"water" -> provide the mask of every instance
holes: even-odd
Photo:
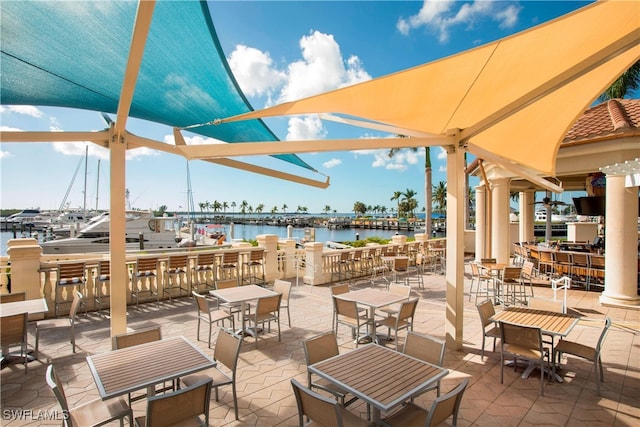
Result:
[[[402,234],[410,236],[414,235],[413,231],[400,230],[362,229],[350,228],[352,229],[331,229],[323,227],[309,228],[294,227],[290,230],[292,238],[302,241],[305,237],[305,232],[315,232],[315,241],[322,242],[331,241],[335,242],[352,241],[357,240],[357,234],[360,240],[364,240],[368,237],[378,237],[386,239],[390,239],[394,234]],[[242,225],[234,224],[233,239],[255,240],[257,235],[264,234],[273,234],[277,235],[281,238],[287,238],[287,226],[253,225]],[[0,256],[6,256],[7,252],[7,244],[8,240],[13,238],[12,232],[0,232]],[[226,225],[227,240],[230,240],[230,226]]]

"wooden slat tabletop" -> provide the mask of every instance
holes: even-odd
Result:
[[[370,344],[312,365],[308,368],[316,374],[345,388],[355,395],[370,403],[380,410],[387,411],[402,403],[422,390],[434,384],[449,371],[376,344]]]
[[[223,300],[230,303],[236,303],[273,295],[276,293],[259,285],[246,285],[236,287],[210,291],[210,294]]]
[[[48,310],[48,306],[44,297],[39,299],[32,299],[28,300],[11,302],[0,304],[0,317],[11,316],[17,314],[29,313],[30,314],[46,313]]]
[[[87,357],[87,361],[101,396],[103,400],[124,394],[216,366],[216,363],[183,337],[170,338],[172,339],[161,340]]]
[[[552,335],[565,336],[568,334],[578,321],[578,317],[573,315],[542,310],[531,309],[523,307],[508,307],[492,316],[491,320],[500,321],[526,326],[530,326],[539,327],[543,333]]]
[[[406,296],[399,295],[386,291],[382,291],[369,288],[359,289],[361,290],[352,291],[338,295],[336,297],[344,300],[351,301],[371,307],[377,308],[381,307],[405,300],[406,300]]]

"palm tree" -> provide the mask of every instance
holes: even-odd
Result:
[[[199,202],[198,205],[201,211],[201,213],[202,213],[207,205],[207,203],[205,202]]]
[[[433,198],[433,202],[436,204],[437,208],[436,210],[441,213],[444,213],[446,208],[447,190],[446,182],[440,181],[437,186],[434,186]]]
[[[263,211],[265,206],[263,205],[265,204],[260,204],[255,208],[255,212],[258,214],[261,214]]]
[[[393,195],[390,199],[392,201],[396,200],[397,202],[397,208],[398,216],[400,213],[400,201],[403,193],[400,191],[395,191]]]
[[[288,206],[285,204],[283,204],[282,209],[284,214],[286,215]]]
[[[356,215],[357,217],[358,215],[363,216],[366,212],[366,205],[362,202],[358,201],[356,202],[355,202],[353,207],[353,211]]]
[[[431,223],[430,219],[432,214],[433,207],[431,202],[432,198],[432,167],[430,155],[430,146],[424,147],[425,153],[425,180],[424,184],[425,208],[425,233],[427,236],[431,236]],[[401,148],[392,148],[389,152],[389,157],[393,157],[397,151],[401,150]],[[417,151],[418,147],[411,147],[411,151]],[[403,138],[407,136],[398,135],[398,137]]]
[[[214,201],[212,205],[212,208],[215,214],[221,210],[222,206],[222,205],[219,201],[215,200]]]
[[[323,208],[323,213],[324,211],[325,215],[329,213],[331,211],[331,207],[329,205],[325,205],[324,210]]]
[[[615,81],[612,84],[598,99],[603,102],[612,99],[619,98],[623,98],[630,93],[640,89],[640,60],[634,64]]]
[[[223,212],[225,215],[226,217],[226,210],[227,210],[229,206],[227,202],[225,200],[223,203],[222,201],[222,206]]]
[[[272,207],[271,211],[270,211],[272,215],[274,215],[278,212],[278,208],[279,207],[275,206],[273,207]]]
[[[245,200],[244,199],[241,203],[240,207],[240,211],[244,217],[245,213],[246,214],[247,209],[249,206],[247,201]]]
[[[232,214],[234,214],[234,210],[236,206],[237,206],[235,201],[232,201],[230,205],[232,209]]]
[[[405,212],[413,216],[414,212],[417,207],[417,202],[414,197],[417,193],[413,190],[409,189],[405,189],[407,190],[402,194],[402,201],[405,207]]]

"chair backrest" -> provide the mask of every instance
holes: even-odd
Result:
[[[556,252],[554,252],[556,259],[557,262],[570,264],[571,262],[572,264],[572,254],[568,252],[560,251]]]
[[[549,263],[553,263],[554,262],[553,253],[549,251],[544,250],[539,252],[539,257],[540,261]]]
[[[400,306],[397,317],[398,322],[405,321],[409,321],[414,317],[417,306],[418,300],[417,298],[406,301],[403,301]]]
[[[612,322],[611,318],[607,317],[605,320],[605,325],[598,340],[595,351],[596,351],[596,361],[601,351],[604,341],[609,330],[612,324]]]
[[[532,279],[535,275],[535,267],[532,261],[524,261],[522,265],[522,267],[521,274],[523,278]]]
[[[150,272],[157,273],[158,267],[158,263],[159,261],[157,257],[150,257],[145,258],[138,258],[135,265],[135,274],[138,275],[142,273]]]
[[[197,255],[196,264],[197,266],[202,267],[209,266],[213,266],[213,265],[215,261],[215,255],[214,253],[206,252],[202,252],[204,253],[200,253]]]
[[[237,279],[232,279],[216,280],[216,289],[223,289],[237,287],[238,283]]]
[[[404,346],[403,353],[416,358],[438,366],[443,366],[446,343],[445,341],[436,338],[429,335],[420,334],[413,331],[409,331],[406,338]]]
[[[110,279],[110,261],[108,260],[101,260],[98,264],[96,275],[96,280],[103,281],[109,281]]]
[[[238,263],[239,257],[239,252],[235,251],[225,251],[223,254],[222,265],[225,266],[231,266]]]
[[[204,415],[205,419],[205,425],[209,425],[209,408],[211,389],[213,380],[209,378],[205,380],[199,381],[188,387],[172,392],[149,397],[147,403],[146,425],[150,427],[167,427]]]
[[[222,364],[232,371],[233,378],[235,379],[235,375],[242,342],[242,337],[233,334],[223,329],[219,330],[214,350],[214,359]]]
[[[286,301],[288,303],[290,296],[290,295],[292,284],[291,282],[278,279],[277,278],[274,282],[274,291],[278,293],[282,294],[282,299]]]
[[[408,268],[408,263],[409,259],[405,257],[397,257],[395,258],[394,259],[394,270],[399,271],[406,271]]]
[[[336,310],[336,315],[343,316],[354,319],[358,319],[359,317],[357,303],[354,301],[349,301],[334,297],[334,301]]]
[[[305,387],[296,380],[291,378],[291,382],[298,407],[300,426],[305,425],[303,419],[305,416],[319,425],[330,426],[343,427],[342,413],[336,400],[325,397]]]
[[[173,255],[168,257],[168,263],[167,267],[169,270],[182,269],[186,268],[188,264],[188,256],[186,255]]]
[[[424,425],[425,427],[438,426],[451,416],[453,416],[452,425],[457,425],[457,419],[461,401],[465,390],[469,382],[468,378],[464,380],[450,392],[435,399],[428,413],[428,415]]]
[[[80,292],[76,291],[74,293],[73,299],[71,303],[69,314],[69,320],[73,325],[75,322],[75,320],[78,310],[83,299],[83,295]]]
[[[501,338],[501,344],[504,348],[505,345],[515,347],[519,349],[534,350],[540,352],[541,356],[543,353],[543,344],[541,330],[539,327],[535,327],[520,325],[504,322],[500,322]]]
[[[47,384],[53,392],[62,410],[65,414],[69,412],[69,408],[65,393],[60,382],[55,372],[53,365],[49,364],[47,368],[45,376]],[[67,425],[66,421],[63,425]]]
[[[85,282],[85,262],[76,262],[74,263],[62,263],[58,264],[57,271],[57,285],[68,285],[77,284]]]
[[[158,341],[162,339],[161,329],[159,325],[155,327],[147,328],[114,336],[113,339],[113,349],[119,349],[133,346],[155,341]]]
[[[278,293],[276,295],[258,298],[256,305],[256,316],[264,315],[276,312],[279,312],[282,296],[283,295]]]
[[[562,300],[557,300],[545,299],[537,297],[528,297],[528,307],[534,309],[549,311],[560,313],[564,313],[564,305]]]
[[[588,261],[589,261],[587,254],[583,253],[574,253],[573,256],[573,261],[574,265],[585,267],[588,267],[589,263]]]
[[[14,315],[2,317],[0,320],[0,347],[8,346],[20,344],[26,344],[27,340],[27,324],[28,312]]]
[[[306,364],[309,365],[316,363],[339,354],[339,349],[335,332],[331,331],[316,336],[303,341],[303,348],[304,346]]]
[[[521,275],[522,267],[518,266],[508,266],[503,268],[502,277],[502,281],[505,282],[513,282],[518,281]]]
[[[469,264],[471,269],[471,273],[473,277],[477,277],[476,278],[480,276],[480,268],[477,262],[470,262]]]
[[[350,289],[348,284],[337,284],[339,285],[334,285],[330,287],[331,296],[338,295],[350,292]]]
[[[210,319],[210,315],[211,309],[210,311],[209,303],[204,295],[202,295],[192,290],[192,295],[194,298],[196,303],[196,307],[198,312],[198,316],[203,316]]]
[[[590,266],[594,268],[603,269],[605,268],[605,261],[604,256],[598,255],[592,255],[592,253],[589,257]]]
[[[16,293],[4,294],[0,295],[0,304],[3,303],[16,302],[21,301],[25,301],[26,299],[26,292],[18,292],[20,293]]]
[[[495,308],[491,300],[487,299],[487,300],[481,302],[477,304],[477,307],[483,328],[493,323],[490,319],[495,313]]]
[[[264,249],[255,249],[250,251],[250,261],[255,263],[256,262],[263,262],[264,260]]]
[[[411,293],[411,287],[403,284],[393,282],[389,284],[389,292],[398,295],[406,297],[408,299]]]

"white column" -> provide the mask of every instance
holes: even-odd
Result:
[[[535,240],[534,229],[534,206],[535,192],[532,188],[531,190],[526,190],[519,193],[519,209],[520,213],[519,220],[519,242],[531,242]]]
[[[491,257],[496,259],[497,263],[508,263],[510,258],[509,217],[510,212],[509,205],[509,179],[505,178],[499,178],[492,181],[491,217],[492,223],[491,227],[492,231],[490,236],[492,250]]]
[[[638,207],[638,187],[625,187],[625,175],[607,175],[606,180],[605,235],[605,287],[600,299],[601,304],[626,305],[640,305],[640,298],[637,293],[638,283],[637,279],[638,275],[638,234],[637,229]]]
[[[266,234],[262,235],[257,235],[256,239],[259,245],[265,249],[265,279],[267,282],[271,282],[279,278],[278,263],[278,235],[272,234]]]
[[[486,193],[487,189],[485,185],[479,185],[475,187],[476,215],[475,251],[475,256],[476,262],[483,258],[486,258],[486,246],[487,242],[486,223]]]
[[[446,301],[445,326],[445,336],[448,348],[459,351],[462,347],[463,338],[464,290],[464,168],[464,151],[458,148],[448,147],[447,160],[447,212],[446,225],[447,229],[446,248]]]

